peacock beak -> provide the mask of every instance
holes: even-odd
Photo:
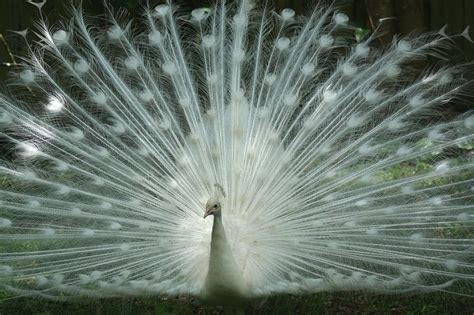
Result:
[[[203,218],[205,219],[205,218],[211,214],[211,209],[210,208],[206,208],[205,211]]]

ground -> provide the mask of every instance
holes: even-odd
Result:
[[[419,295],[374,295],[365,293],[341,292],[339,293],[328,293],[306,296],[282,296],[269,298],[264,301],[258,301],[246,307],[245,314],[381,314],[452,314],[461,315],[474,313],[474,298],[439,293]],[[22,298],[0,301],[0,315],[16,314],[57,315],[94,314],[98,315],[119,314],[196,314],[206,315],[224,314],[224,310],[219,307],[212,307],[204,306],[189,298],[182,298],[170,299],[154,297],[145,298],[129,298],[94,300],[89,300],[81,302],[62,302]]]

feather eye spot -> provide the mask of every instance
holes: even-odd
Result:
[[[439,206],[443,204],[443,198],[439,196],[435,196],[437,197],[433,197],[428,200],[428,201],[430,204],[435,206]]]
[[[105,158],[110,156],[110,152],[104,147],[100,146],[97,146],[96,151],[97,155],[102,158]]]
[[[29,142],[19,142],[16,147],[19,151],[19,155],[24,158],[30,158],[38,156],[40,154],[40,150],[38,146],[33,143]]]
[[[199,9],[194,9],[191,13],[191,17],[193,21],[200,22],[206,19],[211,14],[211,10],[208,8],[197,8]]]
[[[232,56],[233,60],[235,63],[239,63],[243,61],[245,57],[245,51],[242,49],[237,49],[233,51]]]
[[[84,139],[84,132],[78,128],[76,127],[71,127],[69,131],[67,133],[69,136],[76,140],[80,140]]]
[[[191,99],[188,97],[183,97],[178,100],[178,104],[179,104],[184,108],[190,107],[192,103],[191,104]]]
[[[0,265],[0,277],[3,276],[7,276],[13,273],[13,268],[11,266],[7,265]],[[0,226],[1,228],[1,224]]]
[[[444,139],[445,137],[443,133],[437,128],[433,128],[435,129],[430,130],[427,135],[429,140],[434,141],[440,141]]]
[[[52,236],[56,234],[56,232],[53,228],[47,227],[48,228],[44,228],[40,231],[41,233],[42,234],[46,236]]]
[[[0,228],[6,228],[11,226],[12,225],[12,221],[9,219],[0,217]]]
[[[448,73],[445,73],[441,75],[439,79],[439,84],[444,85],[451,83],[453,79],[452,75]]]
[[[397,131],[403,128],[405,125],[399,118],[395,118],[388,121],[388,125],[387,126],[390,131]]]
[[[156,30],[154,30],[148,34],[148,38],[149,42],[150,45],[159,46],[161,45],[163,40],[163,36],[160,31]]]
[[[326,35],[322,35],[319,40],[319,44],[321,48],[327,48],[331,47],[334,42],[334,37],[330,35],[324,34]]]
[[[118,135],[121,135],[125,133],[126,131],[126,126],[120,121],[116,119],[111,119],[112,123],[111,127],[110,125],[110,129],[114,134]]]
[[[470,217],[469,213],[465,212],[461,213],[456,216],[456,220],[458,221],[465,222],[470,221]]]
[[[74,70],[78,72],[81,75],[89,71],[90,67],[89,63],[86,60],[82,59],[78,59],[74,64]]]
[[[64,102],[60,97],[54,96],[50,96],[47,105],[46,103],[46,108],[49,112],[56,113],[61,112],[63,109],[65,105],[64,106]]]
[[[116,222],[111,222],[109,225],[109,229],[114,230],[119,230],[123,227],[122,226],[120,223]]]
[[[86,228],[82,230],[81,235],[87,237],[91,237],[95,235],[95,231],[91,229],[87,228]]]
[[[215,85],[218,81],[218,76],[214,73],[209,74],[206,78],[208,80],[206,81],[210,84],[208,85]]]
[[[288,48],[290,44],[290,39],[286,37],[282,37],[277,40],[276,46],[279,51],[283,51],[287,49],[289,49]]]
[[[401,72],[401,70],[399,66],[394,64],[395,65],[390,65],[386,68],[385,73],[385,75],[389,78],[396,78]]]
[[[171,121],[170,121],[167,119],[162,119],[158,125],[162,130],[167,130],[171,129],[172,126]]]
[[[96,104],[99,105],[105,105],[107,102],[107,96],[101,91],[99,91],[97,92],[91,96],[91,101]]]
[[[372,88],[370,89],[364,93],[364,99],[370,104],[374,104],[381,100],[381,92],[378,91]]]
[[[423,95],[419,94],[414,96],[409,99],[409,105],[412,107],[419,107],[426,103],[425,99],[424,99]]]
[[[470,115],[470,116],[465,118],[464,121],[464,126],[469,129],[474,129],[474,115]],[[0,121],[1,123],[1,118]]]
[[[124,32],[121,27],[117,25],[113,25],[108,29],[107,34],[108,39],[114,41],[120,40],[124,34]]]
[[[356,128],[360,126],[364,123],[365,119],[365,117],[359,114],[355,113],[348,119],[347,124],[348,128]]]
[[[137,70],[140,65],[140,61],[137,57],[133,56],[128,56],[124,61],[124,63],[127,69],[130,70]]]
[[[346,25],[348,23],[349,19],[349,18],[346,14],[342,13],[336,13],[334,16],[334,21],[336,25]]]
[[[103,186],[105,183],[104,179],[100,177],[96,176],[93,179],[92,183],[95,185],[99,186]]]
[[[267,85],[272,86],[275,82],[277,80],[277,76],[275,74],[271,73],[267,74],[264,80]]]
[[[30,200],[27,202],[27,206],[30,208],[34,208],[32,209],[38,208],[42,205],[41,204],[38,200]]]
[[[409,240],[410,238],[410,241],[418,243],[422,241],[423,239],[423,234],[419,233],[415,233],[411,235],[410,234]]]
[[[342,67],[342,69],[343,75],[348,76],[352,76],[356,74],[358,69],[356,65],[348,63],[345,63]]]
[[[206,35],[202,37],[202,44],[203,48],[210,49],[208,48],[214,47],[216,40],[215,36],[213,35]]]
[[[56,195],[66,195],[70,193],[71,192],[71,188],[65,185],[59,185],[56,191],[55,192]]]
[[[449,172],[451,168],[448,161],[442,161],[435,166],[434,170],[436,173],[444,175],[445,174]]]
[[[74,207],[71,209],[71,213],[75,215],[80,215],[82,214],[82,210],[81,209],[77,207]]]
[[[33,71],[29,69],[28,69],[21,71],[19,75],[22,82],[26,83],[30,83],[34,82],[35,78],[35,75]]]
[[[281,11],[281,16],[282,20],[286,22],[286,21],[290,21],[294,18],[295,14],[295,12],[294,10],[289,8],[286,8]]]
[[[373,146],[368,143],[365,143],[361,145],[358,150],[359,153],[364,156],[366,155],[370,155],[376,152],[377,147],[375,146]]]
[[[359,200],[354,203],[356,205],[354,206],[360,207],[364,207],[368,205],[369,203],[367,199],[363,199]]]
[[[144,102],[151,102],[149,101],[153,100],[154,95],[153,94],[149,89],[145,89],[141,91],[140,91],[138,95],[140,100],[142,100]]]
[[[405,145],[400,146],[397,150],[396,153],[397,156],[404,156],[410,154],[412,151],[412,149]]]
[[[131,249],[131,245],[127,243],[122,243],[119,247],[120,251],[129,251]]]
[[[154,8],[155,17],[159,17],[162,18],[169,14],[171,10],[170,6],[165,4],[161,4],[163,5],[159,5]]]
[[[355,53],[355,55],[361,58],[367,58],[369,54],[370,50],[370,48],[367,44],[363,43],[360,43],[356,45],[354,53]]]
[[[57,161],[54,161],[55,166],[54,167],[55,170],[61,172],[68,170],[69,168],[68,164],[66,162],[59,160],[55,160]]]
[[[247,18],[245,14],[243,14],[239,13],[239,14],[234,15],[233,20],[234,25],[236,29],[244,27],[247,23]]]
[[[323,94],[323,101],[326,103],[333,103],[337,100],[338,96],[338,92],[333,90],[325,90]]]
[[[112,209],[112,204],[110,202],[106,201],[102,201],[98,206],[99,208],[104,210],[108,210]]]
[[[372,227],[366,230],[366,234],[369,235],[374,236],[379,234],[379,230],[376,228]]]
[[[173,189],[176,189],[178,187],[178,183],[175,179],[171,178],[168,181],[168,186]]]
[[[0,111],[0,125],[10,125],[13,121],[13,117],[7,112]]]
[[[283,99],[283,104],[287,106],[292,106],[296,105],[298,99],[298,95],[296,94],[287,94],[289,95],[285,95]]]
[[[64,30],[59,30],[55,32],[54,33],[52,37],[54,42],[57,46],[60,46],[68,43],[69,41],[69,37],[70,37],[69,33]]]
[[[162,67],[163,71],[167,74],[171,76],[175,74],[177,72],[177,68],[175,64],[176,63],[171,62],[167,62],[162,65]]]
[[[400,40],[397,44],[397,49],[399,52],[406,53],[411,51],[412,49],[412,45],[406,40]]]
[[[452,259],[447,259],[444,263],[445,267],[450,271],[453,272],[458,268],[459,262],[458,260]]]
[[[315,65],[312,63],[305,63],[302,68],[302,72],[304,76],[310,76],[314,74],[315,69]]]

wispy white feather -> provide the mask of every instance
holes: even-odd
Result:
[[[80,295],[105,296],[148,294],[201,294],[208,272],[212,222],[202,219],[205,204],[213,195],[216,182],[223,187],[226,196],[222,201],[223,224],[230,249],[249,296],[361,289],[382,292],[450,290],[456,282],[468,289],[474,279],[472,224],[473,219],[474,163],[470,156],[449,159],[447,153],[454,147],[474,141],[474,120],[472,113],[450,119],[443,117],[437,108],[462,95],[471,82],[464,78],[462,66],[439,66],[421,73],[409,64],[429,56],[444,57],[450,36],[427,34],[414,38],[397,39],[383,52],[372,47],[372,38],[352,44],[347,16],[331,8],[319,7],[307,18],[297,17],[291,9],[276,12],[243,0],[234,6],[220,2],[210,8],[193,10],[190,15],[178,12],[173,3],[145,9],[140,28],[109,15],[106,30],[87,21],[81,8],[74,8],[72,20],[59,28],[39,27],[39,41],[12,84],[13,96],[0,96],[0,134],[13,145],[0,164],[2,183],[0,193],[0,285],[16,293],[62,298]],[[394,177],[393,169],[401,166],[411,170]],[[423,171],[411,172],[418,164],[424,165]]]

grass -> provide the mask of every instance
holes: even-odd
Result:
[[[440,293],[417,295],[373,295],[364,293],[341,292],[337,293],[327,293],[305,296],[279,296],[270,298],[265,301],[257,301],[245,308],[245,314],[382,314],[473,314],[474,306],[474,299],[466,297]],[[36,314],[40,315],[71,314],[184,314],[223,314],[225,310],[219,307],[211,307],[202,305],[195,301],[188,298],[164,299],[157,297],[149,297],[145,298],[120,298],[97,300],[88,300],[73,302],[61,302],[37,299],[23,298],[17,298],[0,302],[0,314]]]

